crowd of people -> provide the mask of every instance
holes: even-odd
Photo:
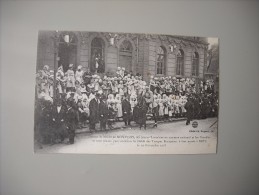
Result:
[[[213,80],[202,81],[198,84],[195,79],[189,78],[178,78],[169,76],[165,77],[158,77],[150,76],[149,83],[143,80],[140,74],[134,75],[125,71],[125,68],[118,67],[115,75],[96,74],[92,73],[88,70],[84,71],[80,65],[74,70],[73,64],[70,64],[68,70],[64,73],[63,66],[59,67],[54,77],[54,71],[52,71],[47,64],[36,74],[36,99],[35,126],[37,139],[41,143],[54,143],[64,141],[67,136],[70,144],[74,143],[75,132],[76,128],[81,128],[88,127],[91,132],[96,131],[96,124],[100,122],[100,130],[113,129],[113,124],[120,120],[124,121],[126,126],[130,126],[132,121],[136,122],[140,128],[146,129],[146,121],[147,117],[154,121],[154,127],[157,127],[158,120],[169,121],[174,118],[183,117],[187,118],[186,125],[188,125],[193,118],[199,119],[209,117],[217,116],[218,106],[218,94],[214,92],[214,85]],[[54,88],[54,78],[56,79]]]

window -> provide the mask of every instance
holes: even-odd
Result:
[[[176,69],[176,74],[179,75],[183,76],[184,74],[184,54],[183,50],[180,49],[177,54],[177,58]]]
[[[192,58],[192,76],[199,76],[199,54],[196,52],[194,52]]]
[[[130,41],[125,40],[125,42],[124,40],[120,46],[119,53],[119,65],[120,67],[124,67],[127,72],[133,71],[132,70],[132,50],[133,52],[132,43],[131,45]]]
[[[165,57],[166,59],[165,50],[161,47],[159,47],[157,51],[157,61],[156,74],[165,74]]]

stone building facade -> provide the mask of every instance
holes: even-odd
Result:
[[[208,44],[206,38],[189,37],[165,35],[143,34],[117,33],[94,32],[66,31],[56,32],[58,31],[39,31],[38,44],[37,69],[42,69],[44,65],[49,65],[50,69],[54,69],[55,50],[56,52],[56,66],[63,65],[65,71],[71,63],[75,65],[75,69],[78,65],[82,65],[83,69],[90,69],[94,67],[95,59],[102,59],[104,68],[103,72],[111,75],[116,72],[117,67],[125,67],[126,71],[143,75],[144,80],[149,80],[150,75],[159,76],[194,77],[194,78],[203,79],[207,59]]]

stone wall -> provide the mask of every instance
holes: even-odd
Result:
[[[192,72],[192,55],[195,51],[199,53],[199,78],[203,78],[206,58],[205,57],[207,49],[207,45],[204,43],[195,42],[191,39],[186,39],[182,40],[177,37],[163,35],[161,36],[157,35],[129,34],[119,33],[114,45],[110,45],[109,40],[110,33],[88,32],[74,32],[77,39],[77,62],[74,66],[82,65],[84,70],[85,69],[89,68],[91,61],[91,43],[94,38],[97,37],[102,39],[104,43],[104,49],[105,71],[108,72],[114,73],[119,65],[119,49],[124,39],[130,41],[133,48],[132,55],[132,70],[134,74],[139,73],[143,75],[144,80],[149,80],[150,75],[156,75],[156,71],[157,49],[161,46],[165,49],[166,59],[165,76],[176,76],[176,63],[177,59],[176,56],[179,49],[184,50],[184,77],[190,77]],[[40,31],[38,38],[37,70],[41,69],[46,63],[52,70],[54,67],[54,39],[55,31]],[[172,43],[177,46],[172,53],[169,47]]]

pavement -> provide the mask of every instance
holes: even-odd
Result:
[[[195,129],[192,125],[194,121],[192,121],[190,125],[186,125],[186,122],[184,118],[179,118],[179,119],[167,122],[160,122],[156,128],[153,128],[154,121],[149,120],[146,130],[142,129],[140,130],[138,126],[133,122],[131,127],[126,127],[123,122],[116,122],[114,130],[103,131],[97,130],[96,132],[90,133],[89,128],[79,129],[78,128],[74,144],[68,144],[68,140],[52,145],[49,144],[45,145],[41,148],[35,147],[34,149],[35,153],[49,153],[92,154],[180,154],[215,153],[217,145],[217,118],[210,118],[198,120],[194,120],[199,124]]]
[[[132,121],[130,126],[125,126],[125,124],[122,120],[115,122],[112,126],[114,127],[111,129],[109,129],[107,125],[107,130],[116,130],[130,128],[134,128],[139,127],[139,125],[133,121]],[[174,119],[163,121],[158,121],[157,124],[165,124],[172,123],[180,121],[186,120],[186,118],[172,118]],[[76,134],[85,133],[90,133],[90,131],[88,127],[86,127],[82,128],[76,129]],[[147,120],[146,124],[148,129],[148,127],[153,127],[154,123],[155,124],[153,120]],[[99,122],[96,126],[97,132],[100,128],[100,125]]]

